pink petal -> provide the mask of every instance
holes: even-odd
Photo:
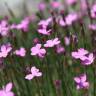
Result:
[[[38,72],[39,71],[34,65],[31,69],[31,73]]]
[[[26,75],[25,79],[30,80],[31,80],[35,77],[31,74],[27,75]]]
[[[84,75],[80,77],[81,81],[81,82],[85,82],[86,80],[86,74],[84,74]]]
[[[74,79],[76,83],[80,83],[80,78],[79,77],[75,77]]]
[[[46,50],[44,49],[40,49],[40,53],[45,54],[46,52]]]
[[[2,51],[6,51],[6,46],[4,45],[1,46],[1,51],[4,52]]]
[[[89,82],[84,82],[83,85],[84,87],[88,88],[89,86]]]
[[[79,84],[78,86],[77,84],[76,89],[79,90],[80,88]]]
[[[7,92],[11,91],[12,87],[13,86],[11,82],[7,84],[5,88],[6,92]]]
[[[41,72],[38,72],[35,76],[39,77],[43,75],[42,74]]]
[[[15,96],[13,92],[9,92],[5,94],[7,95],[5,96]]]

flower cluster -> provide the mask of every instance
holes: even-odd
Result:
[[[82,62],[82,64],[87,65],[89,65],[93,63],[94,59],[93,53],[90,53],[86,50],[82,48],[79,48],[81,49],[77,49],[79,50],[75,52],[72,52],[72,57],[76,59],[80,59]]]

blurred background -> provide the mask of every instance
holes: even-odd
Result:
[[[49,1],[53,1],[51,0],[0,0],[0,15],[3,16],[7,16],[5,15],[10,16],[10,9],[16,17],[18,17],[22,16],[26,14],[28,15],[29,13],[29,15],[37,11],[38,11],[38,5],[40,2]],[[56,1],[60,1],[62,0],[58,0]]]

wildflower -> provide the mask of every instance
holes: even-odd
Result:
[[[26,55],[26,51],[25,48],[21,47],[20,49],[15,51],[14,54],[18,55],[19,56],[24,57]]]
[[[11,82],[10,82],[5,86],[4,87],[4,88],[0,90],[0,96],[15,96],[15,94],[10,90],[12,90],[12,86],[13,86]]]
[[[92,18],[96,18],[96,4],[94,4],[91,10],[91,16]]]
[[[34,38],[33,41],[34,45],[35,44],[39,43],[39,39],[38,38]]]
[[[78,1],[76,0],[66,0],[66,2],[68,5],[72,5],[76,3]]]
[[[61,3],[60,5],[60,2],[56,1],[53,1],[51,4],[51,5],[53,8],[57,8],[60,7]]]
[[[87,80],[86,74],[84,74],[80,76],[74,78],[74,82],[75,81],[77,85],[76,89],[77,87],[77,90],[84,88],[88,88],[89,86],[89,82],[85,81]]]
[[[38,32],[44,35],[50,35],[50,34],[52,30],[52,29],[48,27],[50,25],[48,24],[52,22],[52,18],[51,17],[46,20],[42,20],[38,23],[39,29],[38,27]]]
[[[69,14],[65,17],[65,21],[67,25],[72,25],[72,23],[76,21],[78,19],[78,15],[75,13],[71,13]]]
[[[91,24],[89,25],[89,29],[90,29],[94,31],[96,30],[96,24]]]
[[[21,24],[12,24],[10,28],[12,29],[23,30],[25,32],[29,31],[28,30],[29,20],[29,18],[26,18],[19,23]]]
[[[47,29],[38,29],[38,32],[44,35],[50,35],[50,33],[52,30],[51,29],[47,31]]]
[[[65,43],[66,46],[70,45],[70,38],[69,37],[65,37],[64,39]]]
[[[88,56],[83,57],[82,64],[87,65],[89,65],[93,63],[94,59],[93,53],[89,53],[91,54],[88,54]]]
[[[56,46],[56,51],[58,54],[62,53],[66,52],[65,51],[64,47],[59,44],[59,45]]]
[[[82,11],[86,11],[87,7],[86,0],[80,0],[80,3],[82,4],[80,4]]]
[[[25,76],[25,79],[30,80],[32,80],[34,77],[38,77],[42,76],[42,72],[39,72],[39,68],[38,70],[34,65],[31,69],[31,73]]]
[[[8,34],[9,28],[8,24],[6,20],[2,20],[0,24],[0,32],[1,36],[7,36]]]
[[[41,44],[36,44],[35,46],[31,48],[31,55],[36,55],[43,58],[46,53],[46,50],[43,48],[41,48]]]
[[[72,13],[68,14],[65,18],[65,20],[62,19],[64,18],[60,18],[59,23],[62,27],[63,25],[63,27],[72,25],[73,21],[74,22],[79,18],[77,13]]]
[[[60,17],[59,24],[63,27],[67,26],[66,25],[66,22],[61,18]]]
[[[46,6],[45,2],[40,2],[38,6],[38,9],[41,11],[45,10]]]
[[[72,52],[72,54],[71,54],[73,58],[78,59],[84,60],[85,56],[85,55],[89,53],[88,51],[82,48],[80,48],[80,50],[79,48],[77,52]]]
[[[15,27],[19,30],[23,30],[25,32],[29,31],[28,30],[29,21],[26,17],[25,19],[21,21],[22,22]]]
[[[7,45],[2,45],[0,49],[0,58],[4,58],[7,57],[8,53],[12,50],[12,48],[10,44],[5,44]]]
[[[60,44],[60,42],[58,38],[53,38],[55,39],[47,40],[45,45],[44,43],[44,47],[54,47],[56,45]]]

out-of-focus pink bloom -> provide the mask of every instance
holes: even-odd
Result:
[[[56,51],[58,54],[62,53],[66,52],[65,51],[64,47],[59,44],[59,45],[56,46]]]
[[[34,77],[38,77],[42,76],[42,72],[39,72],[39,68],[38,70],[34,65],[31,69],[31,73],[25,76],[25,79],[30,80],[32,80]]]
[[[0,90],[0,96],[15,96],[15,94],[11,91],[12,89],[13,84],[11,82],[9,83],[5,86],[4,87],[4,88]]]
[[[66,22],[61,18],[60,17],[59,24],[62,26],[66,26]]]
[[[60,44],[60,42],[58,38],[54,38],[56,39],[47,40],[46,43],[45,45],[44,43],[44,47],[54,47],[56,45]]]
[[[4,58],[7,57],[8,53],[12,50],[12,48],[10,44],[5,44],[7,45],[2,45],[0,49],[0,58]]]
[[[16,24],[12,24],[10,27],[10,29],[16,29]]]
[[[41,11],[45,10],[46,6],[45,2],[40,2],[38,6],[38,9]]]
[[[19,56],[24,57],[26,55],[26,51],[25,48],[21,47],[20,49],[15,51],[14,54],[18,55]]]
[[[89,55],[84,57],[83,58],[82,64],[87,65],[89,65],[93,63],[94,59],[93,53],[89,53],[91,54],[87,54]]]
[[[46,25],[47,27],[52,20],[52,18],[50,16],[49,18],[45,20],[41,20],[38,24],[40,27],[40,25],[44,28],[46,28]]]
[[[51,2],[52,9],[53,8],[59,8],[61,6],[60,2],[56,1],[55,1]]]
[[[62,18],[60,18],[59,23],[61,26],[68,26],[72,25],[72,23],[76,21],[76,19],[77,21],[79,17],[77,13],[72,13],[68,14],[65,18],[65,22]]]
[[[36,14],[32,14],[30,17],[30,20],[33,22],[37,20],[37,18]]]
[[[80,76],[74,78],[74,82],[75,81],[77,85],[76,89],[77,87],[77,90],[84,88],[89,88],[89,82],[85,81],[87,80],[86,74],[84,74]]]
[[[0,23],[0,32],[1,36],[7,36],[8,34],[9,29],[8,22],[6,20],[2,20]]]
[[[31,48],[31,55],[36,55],[42,58],[45,56],[46,52],[47,51],[43,48],[40,47],[43,45],[39,44],[36,44],[35,46]]]
[[[86,0],[81,0],[80,2],[82,3],[80,5],[82,10],[85,11],[87,8]]]
[[[72,5],[76,3],[78,1],[76,0],[66,0],[66,2],[68,5]]]
[[[72,54],[71,54],[73,58],[78,59],[84,60],[85,56],[85,55],[89,53],[88,51],[82,48],[80,48],[80,50],[79,48],[77,52],[75,51],[76,52],[72,52]]]
[[[44,35],[50,35],[50,34],[52,30],[51,29],[47,31],[47,29],[38,29],[38,32]]]
[[[72,57],[76,59],[80,59],[83,65],[89,65],[93,63],[94,59],[93,53],[90,53],[86,50],[82,48],[80,48],[80,50],[79,48],[77,52],[72,52]]]
[[[64,39],[66,47],[67,46],[71,45],[70,44],[70,38],[69,37],[65,37]]]
[[[67,25],[70,25],[78,19],[78,14],[76,13],[72,13],[68,14],[65,18],[65,21]]]
[[[28,31],[29,20],[27,19],[23,19],[25,20],[22,20],[20,24],[18,24],[16,28],[19,30],[22,30],[26,32]]]
[[[13,25],[9,27],[12,29],[23,30],[25,32],[29,31],[28,30],[28,27],[30,22],[28,21],[30,21],[29,18],[26,17],[25,19],[20,22],[20,24],[11,24]]]
[[[53,30],[49,28],[48,27],[51,22],[52,22],[52,18],[51,17],[46,20],[42,20],[38,23],[39,29],[38,27],[38,32],[44,35],[50,35],[50,32]]]
[[[33,43],[34,41],[34,45],[35,44],[39,43],[39,39],[38,38],[34,38]]]
[[[96,24],[91,24],[87,27],[90,27],[88,28],[94,31],[96,30]]]
[[[91,16],[92,18],[96,18],[96,4],[94,4],[91,10]]]

